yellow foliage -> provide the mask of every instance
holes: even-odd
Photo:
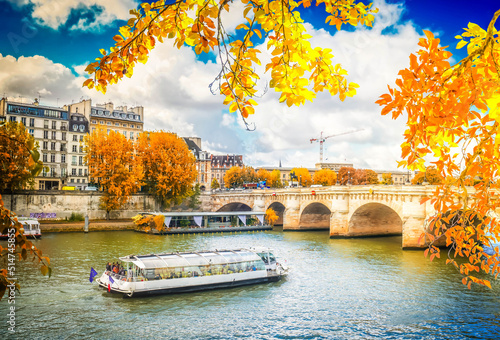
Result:
[[[355,95],[358,84],[348,83],[345,77],[348,73],[338,64],[334,64],[331,50],[311,46],[303,21],[298,10],[299,6],[308,7],[311,1],[290,2],[261,0],[254,1],[240,0],[244,5],[242,10],[243,22],[236,27],[244,36],[241,40],[233,40],[225,30],[223,24],[219,19],[222,12],[229,12],[229,8],[236,9],[234,2],[206,0],[183,0],[175,2],[160,0],[152,5],[146,2],[141,5],[143,11],[131,10],[132,18],[119,30],[120,34],[113,37],[115,44],[109,52],[101,48],[101,56],[88,66],[85,71],[94,76],[85,81],[83,85],[105,93],[108,85],[116,82],[126,76],[130,76],[137,62],[146,63],[151,49],[155,47],[155,42],[170,38],[178,48],[184,45],[193,46],[196,53],[216,51],[221,62],[221,72],[215,80],[217,90],[225,97],[224,104],[229,105],[229,112],[239,111],[242,117],[246,118],[255,112],[257,89],[257,83],[260,77],[255,71],[256,65],[260,65],[259,52],[253,46],[265,38],[267,42],[267,48],[273,57],[265,67],[266,72],[270,70],[271,78],[268,86],[281,93],[280,102],[285,102],[288,106],[304,104],[306,100],[313,100],[318,92],[327,91],[334,95],[338,95],[340,100]],[[376,9],[355,0],[341,0],[333,1],[317,0],[316,5],[325,4],[326,22],[340,29],[343,24],[372,26]]]
[[[142,166],[135,155],[134,145],[132,141],[128,140],[123,134],[110,130],[109,135],[103,127],[98,127],[92,134],[85,136],[85,160],[89,168],[89,174],[90,180],[99,185],[103,189],[104,194],[101,198],[101,205],[107,211],[109,219],[109,212],[120,208],[127,202],[131,195],[135,193],[140,189],[144,175]]]
[[[410,66],[400,71],[395,88],[389,87],[389,93],[383,94],[377,102],[381,105],[383,115],[391,114],[394,119],[404,115],[407,120],[407,129],[404,134],[405,141],[401,146],[403,163],[410,169],[425,171],[424,157],[433,159],[434,173],[439,182],[427,204],[432,204],[436,213],[430,220],[429,229],[424,236],[429,242],[428,254],[431,260],[440,253],[436,245],[445,244],[451,248],[451,258],[458,256],[468,258],[467,262],[460,264],[453,260],[447,261],[457,267],[463,275],[463,283],[470,288],[472,283],[489,286],[489,281],[476,278],[472,272],[491,273],[492,268],[500,267],[500,257],[497,249],[496,256],[489,256],[483,249],[494,239],[500,239],[500,226],[495,213],[500,207],[498,198],[500,167],[499,156],[500,140],[499,97],[500,71],[498,65],[500,58],[500,42],[494,25],[500,15],[500,10],[495,13],[486,31],[476,24],[470,23],[463,34],[457,36],[459,48],[467,46],[468,56],[454,65],[449,64],[453,54],[440,45],[440,41],[429,31],[424,32],[426,37],[420,39],[419,45],[421,49],[415,54],[410,55]],[[448,216],[458,216],[450,224]],[[467,187],[474,183],[474,191]]]
[[[276,213],[272,208],[268,208],[266,211],[266,213],[265,217],[268,222],[272,227],[274,224],[279,218]]]
[[[155,131],[153,132],[144,132],[139,136],[137,144],[137,158],[139,162],[144,170],[145,176],[144,181],[148,186],[151,193],[161,201],[164,206],[168,206],[173,203],[178,204],[186,197],[190,195],[197,175],[194,156],[187,146],[183,139],[172,133],[168,133],[163,131]]]

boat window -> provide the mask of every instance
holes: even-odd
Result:
[[[275,256],[271,253],[269,253],[270,262],[273,263],[277,262],[276,261],[276,260]]]
[[[203,253],[203,255],[212,265],[219,264],[223,264],[227,263],[226,259],[220,255],[219,254],[211,253]]]
[[[145,268],[161,268],[166,266],[165,262],[155,256],[151,256],[149,257],[138,257],[139,260],[144,264]]]
[[[183,254],[182,257],[183,257],[188,261],[190,265],[198,266],[199,265],[207,265],[209,261],[202,256],[197,254]]]
[[[260,257],[256,254],[252,252],[244,251],[236,251],[243,261],[253,261],[260,260]]]
[[[168,267],[181,267],[189,265],[189,263],[185,258],[178,255],[172,254],[174,255],[160,255],[159,257],[161,258],[167,263]]]
[[[241,262],[243,261],[242,257],[237,254],[230,252],[217,252],[226,259],[227,259],[228,263],[236,263]]]

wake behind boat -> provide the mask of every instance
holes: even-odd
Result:
[[[120,293],[126,297],[175,293],[234,287],[253,284],[279,281],[287,271],[285,267],[277,262],[273,252],[266,248],[253,248],[249,249],[223,250],[209,251],[140,255],[131,255],[120,258],[124,267],[116,266],[110,269],[109,264],[106,270],[97,281],[101,287],[107,288],[109,292]]]

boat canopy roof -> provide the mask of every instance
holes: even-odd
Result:
[[[237,215],[244,216],[261,215],[265,215],[265,211],[234,211],[224,212],[221,211],[217,212],[144,212],[138,213],[144,215],[162,215],[168,217],[168,216],[173,217],[184,217],[205,216],[239,216]]]
[[[207,251],[187,253],[171,253],[163,254],[137,255],[130,255],[125,257],[121,257],[120,260],[124,262],[131,262],[138,267],[142,269],[166,268],[208,265],[224,264],[237,263],[251,261],[262,261],[262,259],[253,251],[246,249],[239,249],[235,250],[225,250]]]

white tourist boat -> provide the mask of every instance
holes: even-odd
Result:
[[[23,225],[24,235],[28,238],[33,238],[37,239],[41,237],[41,233],[40,224],[38,220],[39,219],[27,217],[18,217],[18,221]],[[7,239],[9,235],[5,234],[0,234],[0,239]]]
[[[96,280],[102,288],[106,288],[109,292],[120,293],[127,297],[187,292],[223,288],[278,281],[286,274],[287,268],[283,265],[278,263],[272,251],[266,248],[253,248],[249,249],[223,250],[142,255],[131,255],[119,258],[122,262],[121,274],[108,269]]]

